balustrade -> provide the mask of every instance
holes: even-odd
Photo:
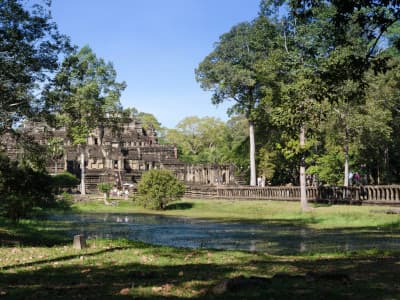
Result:
[[[380,186],[339,187],[307,187],[306,191],[308,200],[312,202],[345,203],[396,204],[400,204],[400,185],[384,185]],[[185,196],[191,198],[207,198],[230,199],[268,200],[300,201],[300,187],[261,187],[239,186],[212,186],[192,186],[188,187]]]

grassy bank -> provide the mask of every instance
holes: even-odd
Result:
[[[16,226],[0,218],[0,298],[11,299],[203,299],[400,299],[400,285],[397,280],[400,269],[400,253],[392,251],[361,251],[357,252],[309,253],[293,256],[276,256],[265,253],[251,253],[235,251],[179,249],[123,240],[89,240],[87,250],[72,250],[71,241],[62,234],[65,223],[58,221],[24,220]],[[399,216],[370,212],[388,208],[337,206],[317,208],[306,214],[299,213],[299,203],[185,200],[171,205],[168,210],[156,213],[225,220],[268,222],[291,222],[325,230],[344,228],[360,231],[374,229],[380,234],[391,232],[394,237],[398,235]],[[100,202],[80,203],[71,208],[75,212],[131,212],[154,213],[134,206],[130,201],[121,202],[117,207],[105,206]]]

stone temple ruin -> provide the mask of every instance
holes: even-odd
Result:
[[[170,169],[176,177],[187,184],[216,185],[224,185],[235,184],[234,168],[230,165],[204,164],[188,164],[179,160],[177,148],[173,145],[165,145],[159,144],[155,130],[151,128],[146,130],[138,120],[132,118],[120,125],[120,130],[116,131],[109,128],[98,128],[91,133],[87,140],[85,160],[86,186],[88,190],[95,190],[99,182],[114,182],[117,188],[132,187],[138,182],[143,172],[152,169]],[[55,174],[67,171],[74,174],[79,178],[81,173],[80,157],[76,146],[72,145],[67,135],[65,128],[57,129],[52,128],[44,123],[32,122],[25,122],[22,129],[26,133],[30,135],[37,143],[45,145],[51,137],[60,137],[63,141],[63,154],[55,161],[49,159],[48,168],[49,173]],[[15,156],[18,151],[8,142],[7,150],[10,156]]]

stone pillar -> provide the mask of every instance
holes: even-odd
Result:
[[[73,241],[73,248],[76,249],[80,250],[86,248],[86,240],[84,236],[82,235],[75,235]]]

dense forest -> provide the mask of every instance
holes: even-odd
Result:
[[[304,166],[309,180],[317,184],[348,185],[348,178],[357,173],[361,176],[355,183],[366,184],[387,184],[400,182],[400,95],[399,91],[400,81],[400,42],[399,6],[392,1],[366,1],[363,5],[357,1],[262,1],[259,14],[254,20],[234,25],[230,31],[221,35],[212,52],[201,62],[196,70],[196,79],[204,89],[213,92],[212,103],[217,104],[228,100],[233,104],[228,112],[231,117],[227,123],[213,118],[186,117],[173,129],[165,130],[163,135],[166,142],[178,144],[183,159],[190,162],[207,162],[232,163],[249,176],[251,183],[254,176],[264,176],[271,185],[291,183],[299,184],[299,166]],[[254,167],[248,156],[254,150]]]

